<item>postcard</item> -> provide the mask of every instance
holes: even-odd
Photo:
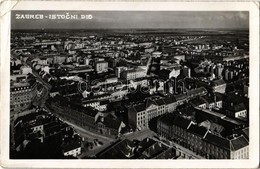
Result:
[[[259,163],[259,9],[258,3],[250,2],[154,2],[106,1],[102,2],[82,1],[4,1],[1,6],[1,141],[1,166],[8,168],[242,168],[257,168]]]

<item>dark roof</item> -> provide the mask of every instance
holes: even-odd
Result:
[[[249,127],[242,129],[243,132],[245,137],[249,140]]]
[[[174,124],[184,129],[187,129],[189,126],[191,122],[192,121],[179,116],[176,116],[175,121],[174,119]]]
[[[196,95],[207,94],[207,90],[203,87],[199,87],[201,88],[197,88],[192,90],[188,90],[187,95],[187,96],[191,96],[194,95],[192,96]]]
[[[167,149],[163,144],[156,142],[156,143],[146,149],[143,153],[144,157],[142,158],[150,158],[148,159],[155,157],[160,154]]]
[[[186,99],[187,97],[188,96],[184,94],[180,94],[178,95],[174,95],[174,97],[177,101]]]
[[[163,69],[159,71],[160,76],[161,75],[165,75],[169,76],[169,75],[171,72],[172,71],[167,69]]]
[[[206,128],[197,126],[198,125],[192,125],[194,124],[190,125],[187,131],[198,136],[202,137],[206,134],[207,130]]]
[[[228,96],[225,100],[225,102],[234,103],[235,104],[246,103],[248,99],[244,97],[237,95],[233,93],[233,94],[228,95]]]
[[[139,151],[141,152],[148,148],[149,147],[156,143],[156,141],[152,139],[148,138],[146,138],[142,140],[138,145]]]
[[[176,102],[176,99],[173,97],[167,97],[169,98],[164,98],[164,102],[167,104],[170,104]]]
[[[166,114],[159,118],[158,121],[159,121],[165,124],[169,125],[173,125],[174,123],[174,121],[176,117],[177,116],[172,113],[167,113],[169,114]]]
[[[157,105],[157,103],[153,100],[149,98],[150,99],[147,99],[146,103],[146,107],[148,107],[153,104],[153,105]]]
[[[190,101],[191,104],[196,107],[197,106],[207,103],[205,101],[200,98],[199,99],[198,97]]]
[[[212,81],[211,85],[212,83],[212,86],[217,86],[221,85],[226,84],[224,80],[223,79],[220,79]]]
[[[22,116],[20,116],[15,120],[14,125],[15,125],[20,121],[22,121],[24,123],[29,122],[33,120],[35,120],[39,117],[42,116],[47,115],[47,113],[43,111],[40,111],[36,113],[32,113]]]
[[[104,116],[104,121],[102,122],[106,127],[118,130],[122,122],[121,120],[117,118],[110,114],[108,115],[105,117]]]
[[[244,103],[240,103],[238,104],[237,104],[231,107],[228,107],[227,109],[233,112],[238,112],[244,110],[246,110],[246,107]]]
[[[215,92],[217,93],[214,93],[216,97],[216,101],[223,101],[226,97],[227,96],[221,93]]]
[[[230,142],[226,139],[222,137],[215,135],[209,132],[208,132],[205,137],[204,140],[217,146],[223,148],[227,150],[230,150]]]
[[[206,96],[202,96],[202,100],[203,99],[208,103],[214,103],[213,97]]]
[[[141,103],[143,104],[140,104],[133,106],[136,111],[136,112],[140,112],[146,110],[146,108],[145,104]]]
[[[191,106],[186,106],[188,107],[183,108],[180,110],[179,110],[181,114],[183,114],[187,116],[193,116],[196,112],[196,110]]]
[[[73,150],[77,148],[80,148],[81,146],[81,142],[79,141],[74,141],[74,142],[62,145],[63,152],[67,152]]]
[[[245,147],[249,145],[249,143],[246,138],[242,135],[238,137],[233,138],[235,139],[230,140],[231,144],[231,150],[234,151],[238,150]]]
[[[133,150],[134,146],[133,142],[129,141],[131,140],[123,139],[125,140],[119,140],[102,151],[97,154],[96,156],[100,159],[124,159],[131,158],[134,154]]]
[[[156,102],[158,106],[165,105],[165,103],[163,99],[159,99],[154,101]]]
[[[70,102],[69,104],[68,102],[68,105],[70,108],[79,112],[81,112],[92,117],[95,117],[98,112],[97,110],[91,107],[84,107],[80,105],[76,104]]]

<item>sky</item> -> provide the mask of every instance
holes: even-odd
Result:
[[[14,29],[168,29],[191,28],[218,29],[249,29],[249,11],[68,11],[12,11],[11,20],[11,28]],[[65,14],[69,12],[69,15],[78,15],[78,19],[48,19],[49,15]],[[24,14],[40,14],[45,17],[42,19],[17,19],[17,14],[21,16]],[[92,15],[92,19],[79,19],[81,15],[88,15],[90,14]]]

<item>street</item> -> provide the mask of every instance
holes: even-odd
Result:
[[[122,136],[125,138],[131,140],[137,139],[138,140],[143,140],[145,138],[150,137],[154,135],[154,132],[149,129],[146,129],[139,131],[129,134]]]

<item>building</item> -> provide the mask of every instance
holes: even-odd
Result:
[[[18,117],[13,123],[13,129],[11,143],[12,141],[12,148],[18,152],[24,153],[22,158],[26,158],[26,156],[30,155],[30,151],[34,151],[32,158],[48,158],[52,157],[59,158],[63,158],[62,154],[66,156],[75,154],[75,152],[80,152],[78,149],[81,145],[82,138],[77,134],[73,130],[73,129],[54,115],[44,110],[38,109],[37,110],[25,115]],[[35,151],[36,147],[41,147],[44,145],[45,150],[41,149],[41,151]],[[30,147],[32,146],[27,146],[30,142],[36,146]],[[78,142],[77,143],[76,149],[74,142]],[[29,154],[27,149],[30,149]]]
[[[168,139],[182,146],[187,148],[197,154],[208,159],[248,159],[249,149],[248,151],[249,144],[248,140],[242,135],[236,135],[232,134],[226,137],[223,137],[210,129],[200,125],[200,126],[196,125],[194,122],[174,114],[166,114],[158,119],[157,127],[157,131],[160,136]]]
[[[97,127],[96,123],[98,116],[98,110],[95,109],[91,107],[84,107],[80,105],[72,103],[65,98],[57,96],[55,97],[54,98],[55,102],[52,102],[51,107],[56,111],[54,112],[61,116],[82,127],[88,130],[97,132],[98,127]]]
[[[20,67],[21,73],[21,74],[26,75],[30,73],[32,74],[32,70],[31,67],[27,66],[22,66]]]
[[[133,159],[134,155],[134,151],[135,147],[134,143],[127,139],[123,139],[125,140],[118,140],[114,143],[106,148],[100,152],[96,154],[96,157],[99,159]]]
[[[243,97],[235,94],[230,94],[225,100],[224,98],[223,104],[223,108],[225,111],[227,116],[228,116],[240,119],[245,120],[248,118],[248,113],[249,109],[248,104],[249,103],[248,98]]]
[[[176,61],[179,65],[181,61],[185,61],[185,55],[177,55],[179,56],[174,56],[175,61]]]
[[[225,65],[223,65],[219,63],[218,65],[217,63],[216,70],[215,68],[214,73],[216,76],[217,77],[222,79],[223,77],[222,72],[223,74],[224,66]]]
[[[20,109],[23,108],[28,107],[31,103],[33,99],[36,95],[36,89],[37,83],[35,82],[30,83],[26,82],[21,82],[17,83],[13,82],[15,83],[11,83],[10,94],[10,107],[11,111],[15,111]]]
[[[205,109],[206,109],[207,105],[207,102],[201,98],[199,97],[196,98],[189,101],[189,103],[194,107]],[[211,104],[208,105],[211,107]]]
[[[145,70],[141,68],[133,68],[135,69],[125,70],[122,72],[122,77],[127,80],[133,80],[139,78],[146,77],[146,70]]]
[[[116,67],[115,69],[115,73],[118,78],[121,78],[121,73],[125,70],[127,70],[127,67]]]
[[[212,97],[211,97],[207,95],[203,96],[201,98],[206,104],[206,108],[211,110],[211,109],[215,107],[215,103]]]
[[[226,91],[226,86],[227,86],[225,81],[222,79],[218,79],[210,81],[208,80],[202,80],[197,82],[197,85],[205,88],[209,91],[207,92],[212,92],[225,93]]]
[[[176,109],[177,105],[177,103],[175,99],[173,98],[162,98],[160,99],[147,99],[145,103],[137,104],[139,105],[132,105],[128,110],[128,121],[130,126],[134,129],[136,129],[141,130],[149,127],[148,124],[148,123],[152,118],[171,112],[171,111]]]
[[[152,57],[159,58],[157,57],[161,57],[162,53],[163,52],[159,52],[157,51],[152,53]]]
[[[204,152],[206,153],[207,158],[214,159],[249,159],[249,143],[243,135],[232,135],[231,137],[227,138],[220,137],[209,132],[207,134],[203,140],[203,144],[202,144]]]
[[[184,66],[182,70],[183,70],[183,75],[186,77],[190,78],[191,76],[191,69],[189,67],[185,66]]]
[[[63,144],[61,147],[62,147],[62,151],[64,156],[71,156],[76,157],[81,154],[81,141],[74,141],[72,142]]]
[[[97,73],[101,73],[109,71],[108,70],[108,62],[102,61],[97,61],[95,64],[95,70]]]
[[[120,135],[122,128],[126,127],[125,126],[125,124],[119,119],[111,114],[106,115],[108,116],[102,117],[100,116],[97,123],[98,125],[98,130],[100,133],[101,134],[109,136],[116,137]]]

